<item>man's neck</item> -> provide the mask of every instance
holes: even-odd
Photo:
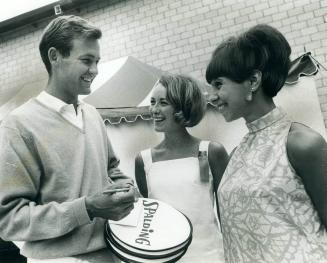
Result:
[[[76,112],[77,109],[78,101],[78,96],[74,97],[66,93],[64,93],[54,85],[50,82],[45,89],[46,92],[51,95],[59,99],[68,104],[73,104]]]

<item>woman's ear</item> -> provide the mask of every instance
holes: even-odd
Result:
[[[257,70],[254,70],[252,74],[248,80],[248,87],[249,89],[246,98],[247,101],[252,101],[253,93],[254,93],[258,90],[261,85],[262,78],[262,74],[261,71]]]
[[[262,78],[262,72],[258,70],[254,70],[252,74],[249,79],[250,88],[252,92],[253,92],[257,91],[261,84]]]

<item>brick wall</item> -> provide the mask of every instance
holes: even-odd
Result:
[[[204,72],[213,50],[220,41],[225,38],[258,23],[267,23],[278,28],[284,34],[291,44],[293,51],[292,58],[296,58],[305,51],[311,51],[314,57],[327,68],[327,0],[191,0],[126,0],[122,1],[99,1],[72,12],[90,20],[103,29],[103,37],[101,41],[102,54],[102,61],[107,61],[124,56],[131,55],[142,61],[173,73],[187,73],[204,81]],[[48,21],[42,21],[3,35],[0,40],[0,49],[2,60],[0,67],[0,106],[22,88],[30,88],[35,83],[46,82],[47,75],[38,53],[38,42],[43,28]],[[327,125],[327,72],[322,69],[316,77],[317,89],[324,118]]]

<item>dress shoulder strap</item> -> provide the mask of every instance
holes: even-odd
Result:
[[[152,161],[151,148],[147,148],[149,149],[146,149],[142,151],[141,150],[141,155],[144,165],[144,170],[147,171],[148,171],[149,166],[152,164]]]
[[[209,152],[209,145],[210,141],[201,141],[199,145],[199,151],[206,151],[208,156]]]
[[[209,154],[209,147],[210,141],[205,140],[201,140],[203,141],[200,141],[199,148],[199,153],[202,152],[206,152],[207,159],[208,161],[209,156],[208,158]],[[212,174],[211,169],[209,164],[209,171],[210,175]]]

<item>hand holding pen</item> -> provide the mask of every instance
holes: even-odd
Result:
[[[102,193],[107,195],[111,194],[122,193],[127,192],[131,190],[131,188],[133,188],[134,194],[134,202],[137,202],[140,195],[136,187],[131,185],[127,185],[129,186],[119,188],[109,189],[104,190]]]
[[[132,186],[127,187],[117,188],[104,190],[102,193],[105,194],[112,194],[120,192],[128,192]]]
[[[96,194],[92,196],[87,196],[85,200],[86,208],[90,218],[99,217],[106,219],[119,220],[123,218],[129,214],[134,207],[135,197],[135,189],[132,185],[124,183],[113,183],[108,185],[105,190],[101,193]]]

